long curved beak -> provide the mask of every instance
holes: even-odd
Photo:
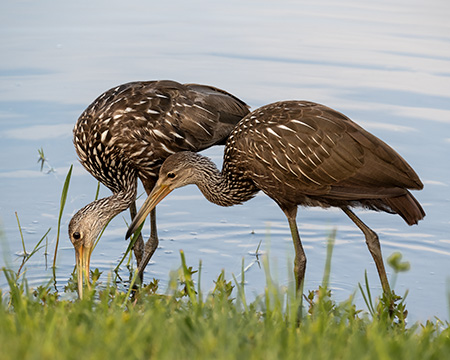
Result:
[[[126,234],[126,239],[130,238],[131,236],[139,227],[144,221],[147,216],[156,206],[163,199],[173,190],[167,185],[160,185],[156,184],[154,188],[131,223]]]
[[[83,297],[83,289],[84,283],[85,281],[90,288],[89,278],[90,264],[90,259],[92,251],[92,248],[86,247],[82,245],[75,248],[76,265],[77,269],[78,290],[78,294],[80,299],[84,298]]]

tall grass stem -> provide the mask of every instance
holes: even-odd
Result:
[[[62,216],[66,201],[70,182],[72,172],[73,168],[73,165],[71,165],[65,180],[62,192],[60,204],[60,210],[58,219],[57,234],[55,249],[53,263],[53,267],[54,277],[56,278],[55,274],[57,255],[59,245],[60,233],[61,222]]]

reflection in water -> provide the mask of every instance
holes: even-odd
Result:
[[[424,180],[425,190],[414,194],[425,207],[428,216],[419,226],[408,228],[395,216],[357,212],[379,234],[384,257],[399,249],[411,264],[411,270],[399,276],[396,291],[401,294],[410,289],[407,301],[410,320],[438,317],[448,319],[446,280],[450,275],[449,261],[450,241],[449,203],[450,168],[446,165],[450,156],[449,124],[450,114],[450,41],[448,19],[450,3],[442,2],[430,5],[420,1],[363,3],[354,1],[339,3],[322,1],[244,2],[234,0],[205,7],[199,2],[175,1],[172,7],[138,0],[135,10],[117,2],[75,3],[56,3],[48,1],[33,3],[7,2],[2,8],[0,28],[6,36],[0,38],[3,55],[0,66],[0,221],[1,263],[17,269],[21,260],[13,255],[22,248],[14,212],[18,212],[23,227],[32,231],[23,233],[29,251],[50,226],[48,253],[53,252],[62,185],[70,163],[75,165],[62,225],[62,246],[57,263],[57,284],[61,291],[74,269],[74,252],[66,234],[68,220],[75,211],[94,198],[97,184],[77,162],[71,139],[71,130],[77,118],[92,99],[106,88],[132,80],[172,79],[184,82],[204,82],[225,88],[255,107],[281,99],[305,99],[325,104],[343,112],[398,150]],[[194,187],[178,191],[158,207],[160,247],[147,271],[146,278],[160,277],[162,289],[167,282],[169,271],[180,266],[179,249],[185,250],[188,263],[194,267],[202,260],[204,289],[208,290],[223,268],[228,276],[240,273],[242,257],[246,267],[253,263],[258,243],[269,254],[274,277],[282,284],[287,285],[293,256],[289,230],[283,214],[264,194],[242,206],[225,209],[208,204]],[[366,268],[375,294],[379,292],[377,275],[362,236],[343,215],[335,211],[299,209],[298,222],[307,257],[307,289],[317,288],[322,279],[327,235],[336,226],[337,238],[333,258],[331,280],[336,296],[343,299],[356,290]],[[107,274],[115,267],[127,245],[123,237],[129,217],[124,212],[113,221],[93,255],[92,265]],[[31,286],[39,285],[52,277],[46,270],[43,252],[29,261],[26,274]],[[254,264],[246,272],[248,295],[263,292],[264,271]],[[37,149],[42,147],[56,173],[47,175],[39,172]],[[205,152],[220,166],[223,147]],[[5,288],[6,280],[0,275],[0,287]],[[101,197],[110,193],[102,187]]]

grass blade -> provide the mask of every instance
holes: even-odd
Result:
[[[192,274],[196,271],[193,272],[191,268],[188,268],[185,257],[184,251],[180,249],[181,263],[181,270],[182,278],[185,284],[185,289],[190,301],[195,308],[199,305],[198,300],[196,296],[194,285],[194,282],[192,278]]]
[[[44,155],[44,152],[42,146],[39,150],[38,148],[39,157],[37,161],[39,164],[40,162],[40,170],[42,173],[46,159]]]
[[[370,290],[368,281],[367,272],[366,270],[365,273],[365,283],[367,294],[367,296],[361,284],[358,284],[359,288],[369,312],[373,318],[375,315],[375,309],[373,304]]]
[[[144,225],[144,223],[143,222],[140,226],[132,236],[128,246],[123,256],[116,267],[115,268],[114,270],[117,274],[120,267],[124,260],[128,255],[131,251],[141,232]]]
[[[102,183],[98,182],[96,191],[95,198],[94,200],[98,200],[99,196],[100,188],[100,184]]]
[[[21,238],[22,245],[23,249],[23,256],[26,257],[27,255],[26,247],[25,244],[23,235],[22,230],[19,219],[17,212],[15,212],[15,214],[17,221]]]
[[[103,228],[96,240],[94,244],[93,248],[94,250],[97,245],[102,236],[109,224],[112,220],[111,218]]]
[[[53,263],[53,269],[55,272],[56,264],[57,254],[59,243],[60,233],[61,221],[63,212],[65,205],[66,200],[72,172],[73,166],[74,165],[71,165],[65,180],[62,192],[60,205],[60,209],[58,221],[57,234],[55,249]]]
[[[201,281],[202,265],[202,261],[201,259],[199,260],[198,275],[197,294],[198,299],[200,307],[202,307],[203,303],[203,296],[201,288]]]
[[[128,290],[126,295],[122,304],[122,308],[125,308],[126,306],[126,305],[131,297],[131,293],[138,278],[138,274],[139,272],[137,268],[134,272],[131,282],[130,282]]]
[[[29,254],[25,254],[22,263],[19,268],[17,272],[17,277],[19,277],[21,271],[26,262],[38,251],[44,246],[39,247],[42,242],[46,237],[51,230],[51,228],[50,227],[47,231],[41,238],[35,246],[31,253]]]
[[[338,231],[334,228],[328,238],[327,244],[327,248],[326,259],[323,278],[322,282],[322,286],[325,290],[328,289],[331,271],[331,263],[333,250],[336,237],[336,232]]]

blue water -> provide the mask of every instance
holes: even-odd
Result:
[[[20,266],[22,248],[15,212],[19,217],[28,252],[49,228],[47,258],[43,247],[26,266],[26,276],[32,286],[43,284],[51,275],[50,267],[55,242],[61,190],[69,165],[75,165],[62,225],[61,246],[57,261],[57,289],[62,290],[74,267],[74,252],[67,235],[67,225],[72,215],[95,197],[97,183],[77,162],[71,131],[80,113],[102,92],[118,84],[135,80],[169,79],[215,85],[234,93],[254,108],[277,100],[304,99],[322,103],[343,112],[395,148],[416,170],[425,184],[425,190],[413,193],[426,209],[427,217],[418,226],[408,227],[399,216],[358,210],[361,218],[379,234],[385,259],[393,252],[400,251],[411,264],[411,270],[398,276],[395,288],[400,295],[409,289],[407,304],[410,320],[449,319],[450,239],[450,27],[450,3],[436,0],[431,7],[422,1],[349,1],[342,3],[322,1],[229,1],[225,2],[173,1],[169,3],[104,1],[67,3],[44,0],[2,3],[0,14],[0,209],[1,250],[0,264],[16,269]],[[221,208],[207,202],[193,185],[172,193],[157,209],[161,244],[146,272],[146,279],[159,278],[164,288],[171,271],[180,265],[179,249],[185,250],[188,264],[197,267],[202,260],[202,285],[205,292],[213,287],[213,281],[224,268],[229,279],[240,274],[243,258],[249,296],[262,293],[265,285],[264,270],[256,262],[255,252],[261,241],[261,250],[269,254],[272,275],[281,285],[289,285],[293,247],[285,217],[272,200],[261,195],[241,206]],[[327,235],[337,228],[336,246],[333,253],[331,286],[337,299],[345,299],[355,291],[367,268],[372,291],[379,294],[380,287],[375,267],[359,230],[338,210],[300,209],[297,217],[307,259],[306,289],[316,289],[322,280]],[[103,280],[117,263],[127,245],[124,239],[129,213],[122,213],[110,224],[92,257],[92,266],[104,271]],[[223,148],[217,147],[204,152],[220,165]],[[38,150],[42,147],[47,158],[42,173],[38,162]],[[0,276],[0,287],[6,288],[6,280]],[[108,190],[102,186],[101,196],[108,196]],[[357,292],[358,307],[365,307]]]

